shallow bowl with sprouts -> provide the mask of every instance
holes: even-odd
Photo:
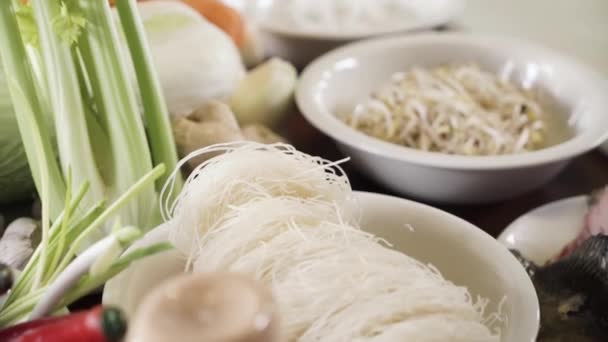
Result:
[[[528,42],[497,36],[454,33],[426,33],[415,35],[375,39],[348,45],[320,57],[304,71],[296,95],[298,106],[308,121],[318,129],[335,140],[339,148],[350,157],[356,166],[371,177],[394,192],[428,201],[459,204],[492,202],[514,197],[537,188],[554,178],[573,158],[597,147],[608,135],[608,85],[601,77],[576,61],[560,53]],[[417,68],[432,70],[443,66],[473,64],[521,89],[532,91],[539,95],[546,122],[545,133],[550,144],[534,149],[512,153],[473,155],[427,151],[386,141],[352,128],[339,117],[345,113],[354,113],[356,107],[396,74]]]

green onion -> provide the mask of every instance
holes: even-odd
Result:
[[[104,210],[98,210],[99,205],[86,212],[79,214],[74,210],[79,204],[88,187],[86,185],[69,201],[64,210],[49,230],[47,243],[39,245],[23,271],[18,277],[14,286],[0,310],[0,327],[15,323],[27,318],[46,292],[70,265],[76,258],[76,250],[79,242],[87,238],[92,232],[101,227],[103,222],[113,215],[144,189],[151,185],[164,173],[165,169],[163,165],[159,165],[141,179],[115,202]],[[65,288],[66,293],[64,298],[57,300],[60,304],[54,309],[58,310],[74,301],[105,282],[127,267],[132,261],[169,249],[170,245],[165,244],[152,248],[139,249],[114,261],[106,262],[108,266],[98,271],[94,269],[89,271],[73,288]],[[126,227],[115,232],[116,239],[119,243],[120,252],[129,247],[141,234],[135,227]],[[56,263],[49,263],[43,256],[50,256],[62,262]],[[106,251],[102,250],[96,263],[103,263]],[[68,240],[68,236],[70,240],[69,244],[62,240]],[[69,184],[67,194],[71,193]]]

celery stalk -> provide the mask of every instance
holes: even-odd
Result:
[[[96,164],[89,136],[81,93],[77,75],[77,67],[73,62],[72,53],[69,43],[65,41],[53,27],[53,23],[61,16],[60,9],[60,1],[34,0],[32,1],[37,26],[42,57],[42,63],[45,69],[50,103],[54,117],[55,127],[57,134],[57,142],[62,169],[65,177],[69,168],[72,172],[72,188],[78,188],[85,182],[90,183],[90,191],[82,204],[89,205],[94,203],[96,199],[104,197],[104,186]]]
[[[132,226],[146,230],[158,224],[159,216],[157,187],[163,182],[165,162],[171,169],[177,166],[177,157],[166,108],[148,53],[141,22],[136,14],[134,2],[120,2],[120,14],[136,71],[145,111],[146,131],[136,101],[137,94],[130,83],[128,70],[119,50],[118,26],[114,21],[107,0],[31,0],[32,7],[26,7],[19,1],[0,0],[0,59],[4,67],[14,108],[29,164],[42,202],[42,241],[33,254],[9,295],[0,307],[0,327],[23,319],[42,297],[44,292],[71,264],[82,247],[108,233],[112,224]],[[63,304],[73,300],[114,275],[136,259],[169,248],[163,244],[119,259],[100,275],[89,274],[65,299]],[[53,120],[56,135],[46,121],[50,116]],[[56,143],[59,153],[58,161],[53,152]],[[80,189],[76,194],[70,189]]]
[[[167,106],[161,89],[160,82],[154,70],[152,58],[149,53],[150,49],[147,42],[143,23],[137,14],[136,0],[124,0],[116,2],[116,7],[132,59],[142,99],[145,120],[149,134],[155,138],[150,141],[153,163],[158,164],[163,163],[168,169],[174,169],[178,161],[177,151],[171,128]],[[169,175],[160,178],[157,184],[157,191],[161,190]],[[175,185],[177,194],[181,189],[182,183],[180,178]]]
[[[37,188],[41,189],[41,180],[43,176],[40,163],[45,163],[47,167],[49,183],[49,204],[51,217],[56,217],[63,208],[63,200],[65,196],[65,186],[58,163],[54,160],[53,145],[47,130],[44,111],[41,105],[40,99],[34,80],[34,76],[19,29],[15,14],[15,9],[11,1],[0,1],[0,59],[7,77],[13,85],[10,90],[18,122],[19,129],[26,152],[31,171]],[[46,160],[38,160],[34,141],[39,138],[42,143],[43,153]],[[15,101],[19,96],[22,101]]]
[[[76,2],[83,16],[88,20],[86,28],[83,32],[78,45],[91,81],[95,97],[99,97],[102,107],[99,113],[103,125],[107,130],[113,163],[110,178],[115,182],[109,185],[110,198],[114,198],[126,190],[148,171],[152,169],[152,161],[144,128],[137,105],[136,94],[129,81],[129,75],[125,63],[121,58],[119,51],[118,33],[114,24],[108,2],[104,0],[80,0]],[[154,186],[141,192],[140,196],[129,204],[120,215],[125,224],[146,227],[152,226],[158,222],[150,222],[157,204]],[[150,137],[151,142],[157,137]]]
[[[40,135],[50,174],[49,193],[52,221],[56,218],[64,198],[67,169],[72,170],[72,188],[88,182],[91,188],[82,205],[87,207],[104,199],[111,200],[116,198],[155,166],[162,163],[173,169],[177,164],[177,153],[172,135],[165,102],[149,56],[141,21],[136,12],[134,2],[119,2],[122,24],[115,23],[107,0],[31,0],[32,7],[19,7],[19,22],[17,18],[16,6],[25,6],[13,1],[2,1],[3,13],[2,31],[4,64],[9,71],[7,77],[14,76],[22,94],[16,110],[33,112],[36,117],[33,124],[28,126],[22,118],[19,125],[26,145],[26,153],[36,180],[37,189],[42,192],[40,161],[31,142]],[[166,177],[145,190],[117,214],[125,224],[137,226],[147,230],[160,222],[158,192]],[[144,112],[145,126],[137,104],[137,92],[130,82],[130,76],[118,36],[119,25],[124,26],[124,34],[134,61]],[[52,114],[56,134],[55,141],[50,137],[52,132],[44,123],[44,112]],[[57,144],[59,152],[59,166],[52,156],[53,142]],[[100,232],[90,240],[100,239],[104,232]],[[36,45],[25,46],[25,38]],[[179,189],[182,181],[181,177],[176,184]],[[12,97],[19,97],[16,89]]]

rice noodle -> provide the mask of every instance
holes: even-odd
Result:
[[[184,189],[173,204],[165,203],[164,214],[166,220],[174,218],[177,225],[184,228],[173,232],[172,243],[185,250],[194,248],[198,243],[191,237],[199,236],[207,231],[234,206],[246,203],[253,199],[262,197],[285,196],[323,200],[343,205],[352,199],[352,193],[348,179],[338,165],[342,161],[330,162],[317,157],[312,157],[298,151],[290,145],[280,143],[269,145],[246,142],[237,142],[211,146],[192,153],[181,162],[207,153],[214,154],[221,152],[225,153],[200,164],[187,179]],[[171,182],[163,191],[162,200],[171,190]]]
[[[247,143],[221,146],[226,153],[207,162],[195,171],[171,211],[175,231],[172,237],[178,249],[194,261],[188,269],[195,272],[232,271],[250,274],[268,285],[274,292],[280,307],[284,341],[453,341],[499,342],[499,333],[484,325],[486,300],[472,298],[467,288],[454,285],[443,278],[437,269],[390,248],[388,244],[377,237],[360,229],[349,199],[352,194],[346,178],[333,163],[298,152],[288,145],[264,145]],[[195,241],[194,245],[183,242],[186,236]]]
[[[356,107],[354,111],[340,116],[344,121],[354,128],[374,137],[390,142],[426,151],[465,155],[497,155],[519,153],[541,148],[544,141],[544,113],[531,92],[520,89],[494,74],[483,71],[476,65],[457,65],[430,69],[414,68],[409,71],[393,75],[391,81],[372,94],[370,98]]]

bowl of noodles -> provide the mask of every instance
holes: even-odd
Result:
[[[288,267],[308,269],[334,267],[328,279],[315,272],[294,273],[291,280],[265,280],[273,290],[281,308],[281,328],[286,337],[281,341],[380,341],[534,342],[539,328],[539,304],[532,282],[514,256],[489,235],[466,221],[433,207],[396,197],[356,191],[354,197],[360,207],[358,223],[364,231],[376,236],[405,259],[396,263],[377,256],[351,259],[354,264],[335,265],[333,256],[305,255],[310,259]],[[184,271],[203,272],[187,265],[187,258],[178,248],[133,263],[129,268],[106,284],[102,303],[119,307],[131,317],[137,314],[144,297],[159,283]],[[126,252],[170,240],[171,231],[178,228],[174,222],[169,222],[150,232]],[[244,264],[257,264],[258,253],[245,253],[240,249],[228,249],[225,255],[238,254],[240,262],[223,264],[221,269],[242,272],[247,268]],[[270,264],[277,264],[280,259],[270,257],[271,248],[283,248],[264,239],[245,248],[264,250]],[[247,222],[242,228],[250,233],[231,235],[234,241],[243,242],[241,238],[264,228]],[[389,291],[396,276],[404,277],[398,288]],[[205,259],[205,272],[210,272],[214,260]],[[309,229],[302,229],[303,234],[298,234],[303,241],[307,240]],[[369,269],[355,270],[354,265],[368,265]],[[274,208],[264,214],[273,215],[282,212]],[[277,236],[281,236],[282,225],[275,225]],[[208,245],[205,256],[217,252]],[[360,273],[362,278],[349,281],[349,277]],[[307,212],[310,208],[303,206],[298,212]],[[391,275],[378,276],[381,269]],[[346,283],[347,287],[338,286],[333,282]],[[343,304],[342,311],[332,309]],[[361,255],[368,250],[359,247]]]
[[[573,158],[597,147],[608,136],[608,117],[605,113],[608,103],[606,82],[588,68],[560,53],[531,43],[506,37],[455,33],[427,33],[415,35],[375,39],[348,45],[320,57],[303,72],[296,96],[300,111],[312,125],[335,140],[339,148],[366,174],[394,192],[432,202],[459,204],[484,203],[511,198],[540,187],[558,174]]]
[[[173,248],[135,262],[105,285],[102,304],[116,306],[135,322],[150,314],[147,303],[158,284],[185,273],[207,274],[225,271],[245,275],[271,291],[278,308],[280,341],[358,341],[391,342],[395,341],[506,342],[534,342],[539,328],[539,303],[530,277],[513,254],[484,231],[453,215],[433,207],[397,197],[374,193],[353,191],[348,176],[341,167],[343,160],[333,161],[299,151],[293,146],[281,143],[232,142],[205,147],[186,157],[180,164],[201,156],[209,157],[190,174],[179,192],[173,193],[175,181],[181,169],[177,167],[169,177],[160,197],[163,224],[150,231],[126,250],[124,256],[168,242]],[[175,316],[161,310],[160,321],[192,322],[208,332],[222,316],[222,323],[239,331],[237,322],[231,321],[234,311],[214,310],[194,300]],[[263,329],[268,319],[240,319],[236,320]],[[278,341],[242,338],[233,332],[231,338],[216,338],[212,341]],[[196,293],[214,304],[218,296]],[[166,293],[169,297],[181,296],[179,288]],[[181,341],[197,341],[201,339],[177,338]],[[241,304],[230,300],[233,309]],[[134,338],[127,342],[143,340]]]

